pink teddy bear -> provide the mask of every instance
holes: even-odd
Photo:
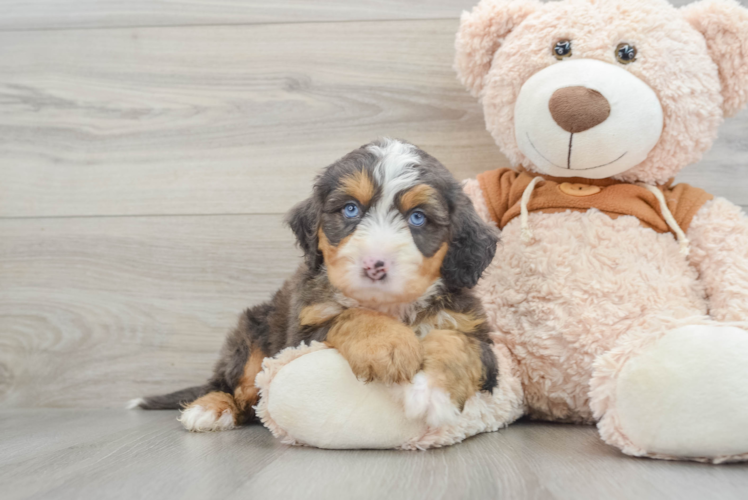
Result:
[[[748,11],[731,0],[702,0],[678,10],[664,0],[567,0],[545,3],[534,0],[482,0],[471,13],[464,13],[457,40],[456,66],[460,79],[483,104],[488,129],[515,168],[488,172],[464,185],[480,214],[503,230],[497,254],[477,288],[491,321],[500,369],[498,390],[492,395],[476,394],[466,405],[459,421],[435,427],[408,416],[391,390],[355,380],[342,357],[321,345],[301,347],[268,361],[257,382],[263,394],[258,412],[270,429],[288,442],[336,448],[361,447],[423,448],[454,443],[467,436],[504,427],[523,414],[540,419],[598,425],[602,439],[630,455],[719,462],[748,459],[748,323],[748,240],[748,220],[737,206],[688,185],[673,185],[671,179],[686,165],[696,162],[711,145],[724,116],[735,114],[748,100]]]

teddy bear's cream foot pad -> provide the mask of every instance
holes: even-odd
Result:
[[[270,384],[267,410],[278,427],[291,430],[293,441],[322,448],[393,448],[426,433],[426,423],[421,420],[408,420],[405,416],[401,403],[394,398],[392,390],[379,383],[364,384],[356,378],[345,359],[335,349],[323,349],[301,356],[280,369]]]
[[[672,330],[624,365],[620,373],[616,392],[618,424],[623,435],[648,454],[688,457],[703,457],[725,460],[732,456],[748,453],[748,331],[735,327],[711,325],[691,325]]]

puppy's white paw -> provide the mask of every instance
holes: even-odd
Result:
[[[448,393],[443,389],[431,384],[428,376],[423,372],[418,372],[414,377],[411,384],[405,387],[403,398],[406,417],[410,419],[419,419],[424,418],[429,426],[436,427],[453,424],[458,420],[460,413],[452,402]]]
[[[236,427],[234,415],[230,409],[226,409],[220,414],[214,410],[197,405],[190,406],[183,411],[178,419],[188,431],[195,432],[204,432],[228,430],[232,429]]]

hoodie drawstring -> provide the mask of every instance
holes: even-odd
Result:
[[[660,208],[665,221],[673,233],[675,234],[680,246],[680,251],[684,256],[688,256],[690,252],[690,242],[683,230],[679,226],[668,207],[662,191],[655,186],[643,183],[638,183],[636,184],[646,189],[655,195],[660,205]]]
[[[521,200],[520,210],[521,210],[520,218],[521,222],[521,238],[523,243],[528,244],[532,239],[533,233],[529,225],[529,212],[527,206],[530,200],[533,191],[537,183],[545,180],[541,177],[534,177],[524,191]]]

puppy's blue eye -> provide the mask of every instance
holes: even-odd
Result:
[[[426,217],[424,213],[419,211],[415,211],[410,215],[409,219],[409,223],[414,226],[419,227],[417,226],[422,226],[426,221]]]
[[[359,216],[360,210],[356,204],[354,203],[347,203],[343,209],[343,213],[346,218],[355,218]]]

